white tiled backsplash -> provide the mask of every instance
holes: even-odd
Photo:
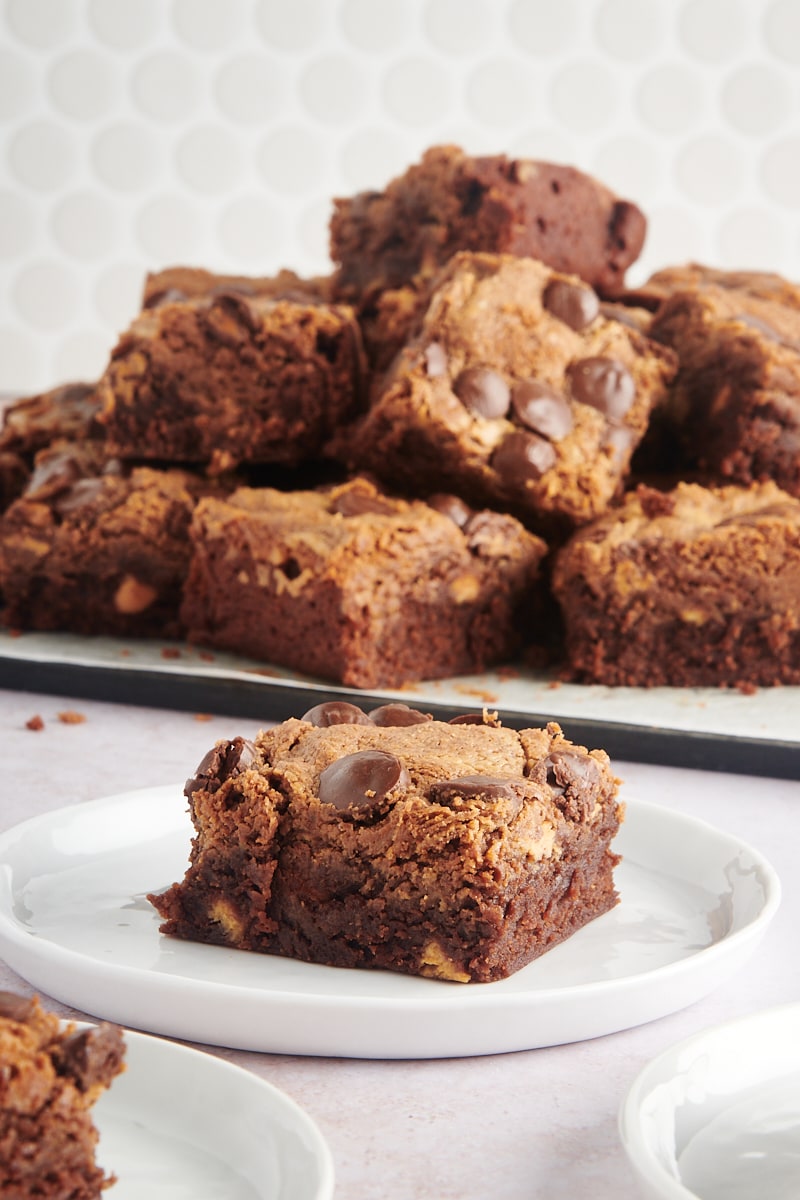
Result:
[[[531,156],[577,165],[643,207],[650,223],[644,254],[627,278],[636,283],[657,267],[694,258],[722,266],[770,269],[800,280],[800,0],[2,0],[0,12],[0,119],[3,128],[0,191],[0,391],[28,391],[100,373],[117,334],[135,314],[146,269],[181,263],[244,273],[268,273],[285,264],[304,274],[328,271],[327,230],[331,197],[383,185],[434,143],[456,142],[469,151]]]

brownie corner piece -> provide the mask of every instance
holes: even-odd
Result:
[[[168,934],[339,967],[396,971],[450,983],[492,982],[509,976],[613,907],[618,900],[613,873],[619,859],[611,847],[622,817],[617,785],[606,754],[569,743],[557,726],[515,731],[476,715],[469,721],[443,722],[405,704],[387,704],[369,711],[335,700],[271,728],[246,745],[239,739],[216,746],[188,785],[197,847],[186,875],[161,896],[151,896]]]

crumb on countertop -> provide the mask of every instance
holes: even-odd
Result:
[[[83,713],[75,710],[63,710],[56,714],[59,721],[64,724],[72,725],[84,723],[87,718]]]
[[[26,728],[33,731],[40,731],[44,729],[45,725],[43,719],[39,714],[35,714],[28,719],[25,723]]]

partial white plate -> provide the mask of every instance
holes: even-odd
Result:
[[[52,812],[17,826],[0,837],[0,952],[11,967],[38,988],[86,1012],[131,1026],[194,1041],[271,1052],[373,1058],[425,1058],[488,1054],[582,1040],[643,1023],[684,1007],[717,986],[749,957],[778,907],[780,886],[774,870],[757,851],[705,823],[647,803],[628,800],[626,820],[614,846],[624,855],[616,876],[622,903],[510,978],[491,984],[460,985],[384,972],[343,970],[166,938],[158,933],[159,918],[145,897],[184,876],[192,831],[182,790],[175,785],[132,792]]]
[[[669,1049],[645,1067],[633,1084],[619,1112],[622,1142],[645,1196],[654,1200],[795,1200],[800,1196],[800,1003],[770,1010],[705,1031]]]
[[[331,1200],[335,1184],[331,1153],[315,1124],[290,1098],[259,1077],[210,1054],[139,1033],[125,1031],[127,1070],[116,1078],[92,1111],[99,1132],[98,1163],[118,1177],[112,1193],[114,1200],[255,1200]]]

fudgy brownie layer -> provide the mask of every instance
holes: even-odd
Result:
[[[769,483],[743,488],[709,488],[681,482],[671,494],[641,487],[617,510],[579,532],[557,555],[552,582],[564,618],[566,655],[574,678],[616,686],[746,686],[800,683],[800,502]]]
[[[240,739],[216,745],[187,785],[196,833],[186,878],[151,900],[165,921],[165,934],[345,967],[381,968],[460,982],[505,978],[617,902],[612,870],[618,860],[609,847],[620,821],[616,781],[604,753],[572,745],[554,724],[543,730],[508,731],[487,715],[445,724],[401,705],[382,706],[372,718],[353,705],[329,704],[260,734],[255,744]]]

